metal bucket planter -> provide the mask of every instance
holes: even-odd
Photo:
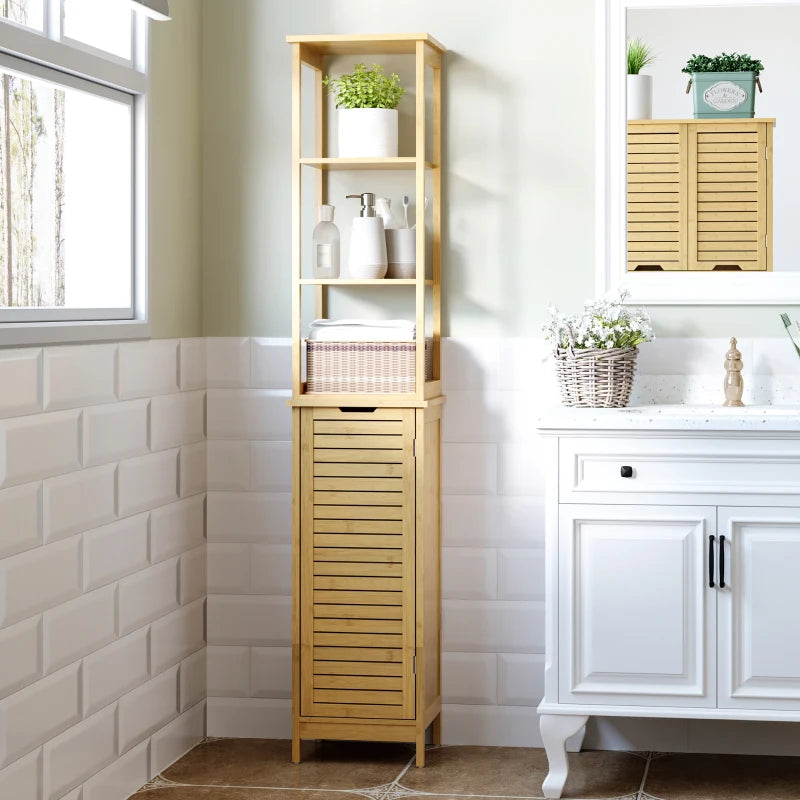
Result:
[[[753,118],[755,114],[754,106],[756,83],[761,91],[760,82],[755,72],[696,72],[691,74],[691,79],[687,92],[693,87],[694,119],[710,118]]]

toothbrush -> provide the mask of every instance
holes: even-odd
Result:
[[[426,196],[424,199],[424,210],[427,211],[428,205],[428,199]],[[415,222],[413,226],[412,225],[412,229],[416,228],[417,223]]]
[[[409,195],[404,195],[402,199],[402,203],[404,212],[404,226],[406,229],[409,228],[408,219]]]
[[[780,315],[781,319],[792,342],[799,357],[800,357],[800,336],[799,332],[796,340],[792,327],[791,321],[789,317],[785,312]]]

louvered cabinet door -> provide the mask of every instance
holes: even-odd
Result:
[[[678,123],[637,123],[633,121],[628,124],[628,271],[686,270],[687,266],[686,222],[687,163],[685,143],[686,125]]]
[[[335,408],[303,409],[301,421],[301,525],[300,562],[301,713],[305,716],[376,719],[413,719],[415,715],[414,653],[415,641],[415,489],[414,440],[415,418],[413,409],[386,409],[345,411]]]
[[[771,269],[769,209],[771,190],[770,159],[772,124],[746,120],[730,120],[724,123],[689,125],[689,162],[692,166],[689,177],[689,215],[694,235],[690,235],[689,266],[691,270],[750,271]]]

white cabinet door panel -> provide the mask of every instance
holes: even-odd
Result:
[[[719,708],[800,709],[800,581],[797,576],[800,565],[800,510],[789,508],[726,508],[719,508],[719,532],[726,538],[726,586],[719,593]]]
[[[559,509],[559,696],[562,703],[703,707],[713,707],[716,702],[716,592],[708,586],[708,537],[715,533],[716,512],[713,507],[684,507],[561,505]]]

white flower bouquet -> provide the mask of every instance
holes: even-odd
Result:
[[[551,320],[542,326],[545,337],[554,347],[556,371],[564,405],[580,407],[625,407],[630,397],[638,345],[654,340],[650,318],[645,309],[626,307],[627,291],[620,291],[586,303],[582,314],[569,316],[550,306]]]

